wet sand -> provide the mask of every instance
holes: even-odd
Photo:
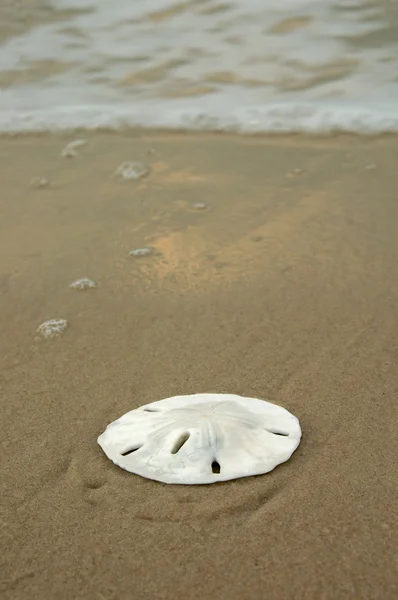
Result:
[[[26,136],[0,139],[0,235],[1,421],[3,497],[1,591],[3,599],[166,599],[391,600],[398,595],[397,554],[397,516],[398,266],[397,137],[261,138],[133,132],[92,134],[74,159],[60,157],[65,144],[77,136]],[[200,392],[231,392],[271,400],[287,408],[301,420],[303,441],[290,460],[267,475],[207,486],[168,486],[124,472],[107,459],[95,441],[107,424],[132,408],[170,395]],[[140,181],[121,181],[112,176],[120,163],[133,159],[148,163],[151,173]],[[70,327],[59,337],[50,341],[38,338],[36,328],[48,318],[67,318]],[[69,288],[71,281],[86,276],[96,281],[97,287],[82,292]],[[147,257],[130,257],[130,249],[151,245],[156,251]],[[36,176],[49,179],[43,188],[30,183]]]

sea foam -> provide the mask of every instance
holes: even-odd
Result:
[[[221,3],[216,0],[181,2],[174,0],[149,0],[144,3],[120,0],[53,0],[42,12],[42,23],[27,23],[29,27],[0,42],[0,132],[137,127],[241,132],[299,132],[322,133],[341,131],[369,134],[398,131],[398,90],[398,12],[391,3],[381,3],[374,0],[286,0],[231,0]]]

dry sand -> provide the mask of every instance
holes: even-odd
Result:
[[[132,132],[124,134],[95,133],[75,158],[63,159],[60,151],[73,136],[31,136],[0,139],[1,182],[0,215],[1,356],[2,526],[1,599],[199,600],[391,600],[398,597],[397,552],[398,233],[398,138],[248,138]],[[271,399],[300,417],[304,440],[289,462],[267,475],[208,486],[167,486],[124,472],[105,457],[95,440],[109,422],[138,405],[176,394],[204,391],[229,392]],[[143,160],[152,167],[149,176],[137,182],[115,180],[113,172],[124,160]],[[55,340],[37,340],[36,329],[44,320],[60,317],[69,320],[68,330]],[[85,275],[98,283],[97,288],[81,292],[68,287],[72,281]],[[138,258],[128,256],[131,249],[149,245],[157,249],[154,255]],[[29,183],[36,177],[48,178],[49,186],[37,189]],[[190,206],[204,201],[205,209]]]

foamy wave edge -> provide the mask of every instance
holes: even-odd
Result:
[[[194,106],[175,109],[167,108],[162,104],[136,108],[129,106],[98,105],[94,106],[68,106],[50,109],[20,111],[16,110],[0,111],[0,133],[10,133],[57,131],[80,129],[90,130],[103,129],[141,128],[246,133],[301,133],[322,134],[336,132],[343,132],[367,135],[398,132],[398,106],[386,105],[375,107],[368,107],[304,104],[279,104],[241,107],[230,110],[198,108]]]

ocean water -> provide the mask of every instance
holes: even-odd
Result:
[[[4,0],[0,6],[0,131],[28,131],[54,129],[138,126],[252,132],[310,132],[351,131],[365,134],[398,130],[398,2],[394,0],[54,0]]]

